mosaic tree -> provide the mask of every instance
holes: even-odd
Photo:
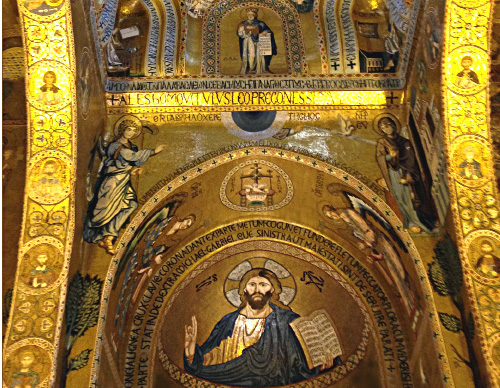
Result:
[[[85,349],[75,357],[69,360],[73,347],[78,338],[82,337],[88,329],[94,327],[98,322],[101,293],[102,291],[103,281],[96,276],[92,278],[87,274],[84,278],[80,272],[77,272],[74,277],[69,286],[66,307],[66,335],[63,359],[63,372],[61,378],[61,388],[66,387],[66,380],[67,376],[71,371],[83,368],[88,364],[91,349]]]
[[[479,367],[473,347],[473,342],[475,333],[474,328],[474,323],[472,315],[467,313],[462,293],[463,279],[462,265],[459,256],[457,247],[452,240],[450,235],[446,234],[443,239],[439,241],[434,249],[435,255],[435,260],[429,264],[428,275],[433,288],[436,293],[441,296],[449,296],[460,314],[460,318],[454,315],[443,313],[439,313],[440,320],[444,327],[449,331],[456,333],[463,331],[467,342],[469,360],[465,359],[454,346],[453,348],[458,358],[470,368],[473,372],[475,387],[481,387],[486,386],[481,379]]]

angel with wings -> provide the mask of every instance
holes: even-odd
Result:
[[[142,170],[141,166],[152,156],[156,155],[166,149],[167,145],[160,145],[153,149],[139,150],[137,146],[130,141],[134,138],[139,136],[142,130],[142,122],[132,115],[121,119],[119,125],[115,126],[115,140],[108,145],[92,198],[89,203],[83,234],[84,240],[89,243],[96,243],[101,247],[105,249],[107,253],[112,255],[116,253],[113,245],[121,229],[128,221],[131,215],[138,206],[137,197],[131,181],[131,176],[141,174]]]

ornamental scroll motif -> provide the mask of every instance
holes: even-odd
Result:
[[[464,277],[484,364],[487,372],[483,378],[488,379],[487,386],[498,387],[500,382],[500,360],[493,355],[498,353],[500,339],[500,328],[498,324],[498,308],[500,288],[500,261],[497,253],[500,242],[500,237],[497,233],[500,229],[498,199],[492,161],[491,137],[488,126],[489,105],[488,74],[490,62],[489,53],[488,30],[491,26],[493,1],[475,0],[456,0],[447,2],[444,61],[443,66],[443,87],[447,128],[446,138],[449,162],[451,166],[450,183],[453,213],[464,272]]]
[[[19,243],[18,265],[10,317],[4,341],[4,382],[10,387],[20,379],[29,381],[32,386],[45,387],[51,386],[55,378],[53,366],[59,341],[63,317],[60,308],[65,303],[68,266],[73,236],[76,139],[75,124],[75,65],[70,7],[69,1],[62,0],[28,1],[18,1],[25,51],[28,118],[28,159],[22,231]]]

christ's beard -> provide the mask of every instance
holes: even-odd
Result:
[[[259,310],[263,309],[271,298],[272,297],[272,293],[273,292],[269,291],[265,294],[258,292],[253,293],[255,294],[249,295],[246,290],[244,292],[244,298],[250,306],[251,308],[255,310]],[[262,297],[260,299],[256,299],[257,295],[258,296]]]

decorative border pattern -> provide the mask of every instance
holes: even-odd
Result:
[[[321,67],[322,69],[321,74],[329,74],[329,63],[328,54],[326,46],[327,46],[327,41],[324,36],[322,27],[321,23],[321,19],[320,0],[314,0],[313,9],[313,14],[316,31],[319,49],[320,49]]]
[[[355,3],[354,0],[344,0],[341,5],[340,10],[342,45],[343,43],[343,69],[348,74],[355,74],[360,73],[359,49],[355,25],[352,15],[352,9]]]
[[[342,73],[342,65],[340,51],[340,43],[337,19],[337,15],[336,10],[337,0],[327,0],[325,6],[324,13],[325,27],[327,31],[328,45],[329,73]]]
[[[271,156],[305,165],[342,180],[346,184],[364,193],[366,198],[369,198],[374,206],[385,215],[387,220],[399,230],[403,230],[402,224],[398,217],[388,205],[363,182],[334,164],[311,156],[306,156],[298,150],[282,149],[274,146],[250,146],[234,149],[218,156],[201,162],[197,166],[185,170],[173,178],[165,180],[161,187],[141,208],[136,214],[118,242],[117,246],[118,252],[112,261],[108,270],[101,300],[101,314],[96,335],[95,350],[91,373],[91,387],[97,386],[102,347],[102,340],[104,331],[109,299],[115,274],[120,258],[125,252],[127,244],[133,237],[136,229],[149,215],[154,209],[161,198],[167,197],[170,193],[204,173],[221,165],[241,158]],[[427,270],[413,241],[407,232],[401,232],[400,236],[408,248],[410,256],[414,258],[416,271],[421,280],[421,286],[429,307],[429,320],[434,333],[433,339],[439,355],[439,364],[446,387],[455,387],[438,315],[434,300],[434,295],[427,276]],[[114,312],[110,313],[114,318]]]
[[[177,16],[173,5],[171,0],[163,1],[165,9],[166,19],[166,25],[164,39],[163,66],[163,76],[171,76],[175,75],[175,55],[177,43]]]
[[[220,67],[220,31],[222,19],[230,12],[242,7],[265,7],[275,12],[282,19],[283,32],[288,68],[290,73],[295,74],[305,74],[307,70],[305,58],[306,57],[299,14],[295,8],[290,4],[281,0],[264,0],[261,2],[249,2],[245,0],[220,0],[209,9],[203,21],[202,50],[202,58],[201,73],[210,75],[221,74]]]
[[[67,284],[67,276],[73,241],[74,221],[74,203],[76,156],[76,113],[75,60],[70,0],[65,0],[47,9],[43,16],[25,8],[24,0],[18,0],[25,53],[28,126],[28,140],[26,188],[24,195],[24,208],[13,299],[4,341],[3,365],[13,365],[14,360],[26,349],[36,353],[35,362],[42,369],[40,387],[48,387],[54,385],[59,341],[61,336]],[[42,284],[27,280],[32,274],[35,253],[48,255],[47,268],[51,262],[52,276],[44,279]],[[51,71],[57,90],[52,94],[47,91],[45,78]],[[55,180],[46,178],[47,164],[56,170]]]
[[[449,183],[453,216],[460,254],[463,266],[464,280],[479,342],[476,350],[484,369],[489,387],[500,387],[500,360],[493,358],[493,348],[500,345],[500,327],[497,317],[500,300],[500,278],[486,278],[477,273],[473,266],[472,245],[479,238],[489,237],[500,248],[500,235],[493,231],[500,231],[500,224],[497,186],[492,164],[493,159],[489,121],[490,109],[488,80],[490,64],[490,35],[492,24],[493,0],[448,0],[446,6],[445,41],[442,68],[445,132],[445,140],[449,168]],[[454,150],[462,149],[468,146],[481,151],[482,157],[482,178],[472,184],[464,185],[459,166],[464,154]],[[473,58],[472,70],[476,73],[479,83],[475,85],[457,85],[458,73],[462,70],[461,61],[467,56]]]

